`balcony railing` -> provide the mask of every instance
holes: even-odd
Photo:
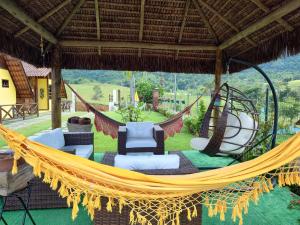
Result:
[[[26,118],[27,117],[36,115],[38,118],[39,114],[39,110],[38,105],[37,103],[24,103],[24,104],[4,105],[0,105],[0,123],[4,123],[2,122],[5,121],[16,119],[21,119],[25,120]]]

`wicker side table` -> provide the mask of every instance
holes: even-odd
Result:
[[[122,210],[121,215],[117,210],[113,210],[113,212],[107,212],[104,208],[100,211],[96,211],[94,219],[94,225],[129,225],[130,208],[125,206]],[[171,152],[171,154],[175,154],[179,155],[180,159],[180,165],[179,169],[154,170],[148,170],[138,171],[146,174],[159,175],[171,175],[186,174],[190,174],[198,172],[198,169],[192,165],[192,163],[180,152]],[[199,205],[197,207],[198,214],[197,218],[194,218],[190,221],[188,221],[187,217],[187,213],[185,210],[180,216],[181,224],[186,225],[201,225],[202,207],[203,206]],[[113,166],[114,162],[115,153],[105,153],[102,163]],[[108,200],[106,198],[102,198],[102,205],[106,205]]]

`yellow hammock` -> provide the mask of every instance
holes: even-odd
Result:
[[[25,137],[0,125],[0,133],[14,152],[14,163],[12,172],[17,174],[17,162],[21,157],[33,167],[35,176],[42,177],[43,181],[50,184],[51,188],[58,191],[62,198],[66,198],[68,205],[73,207],[72,212],[72,218],[75,219],[79,210],[78,206],[80,202],[87,208],[89,215],[93,218],[95,210],[101,210],[101,197],[108,197],[108,202],[105,207],[107,211],[117,210],[121,212],[124,205],[131,207],[130,218],[130,224],[155,225],[180,225],[180,214],[186,210],[189,221],[197,216],[197,205],[202,204],[208,207],[208,213],[210,217],[218,215],[223,222],[225,218],[225,214],[228,208],[232,209],[232,220],[240,219],[238,223],[242,224],[242,215],[248,212],[248,204],[250,200],[257,202],[260,194],[273,190],[272,179],[278,177],[278,186],[295,184],[300,185],[300,167],[299,163],[300,153],[300,133],[295,135],[287,141],[265,154],[253,160],[219,169],[187,175],[169,176],[152,176],[109,166],[90,161],[43,145],[29,140]],[[82,202],[80,196],[84,196]]]

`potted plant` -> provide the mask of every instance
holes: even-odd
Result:
[[[68,119],[67,125],[69,133],[70,132],[91,132],[92,128],[91,119],[86,117],[81,118],[76,116]]]

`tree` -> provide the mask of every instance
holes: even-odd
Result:
[[[100,100],[101,97],[102,99],[103,95],[100,85],[96,85],[93,87],[94,93],[94,94],[92,98],[94,100]]]
[[[153,89],[157,87],[159,88],[159,93],[161,97],[163,94],[163,88],[160,86],[155,85],[155,84],[152,80],[148,79],[142,79],[137,82],[136,89],[138,93],[140,100],[147,103],[152,103],[152,95]]]

